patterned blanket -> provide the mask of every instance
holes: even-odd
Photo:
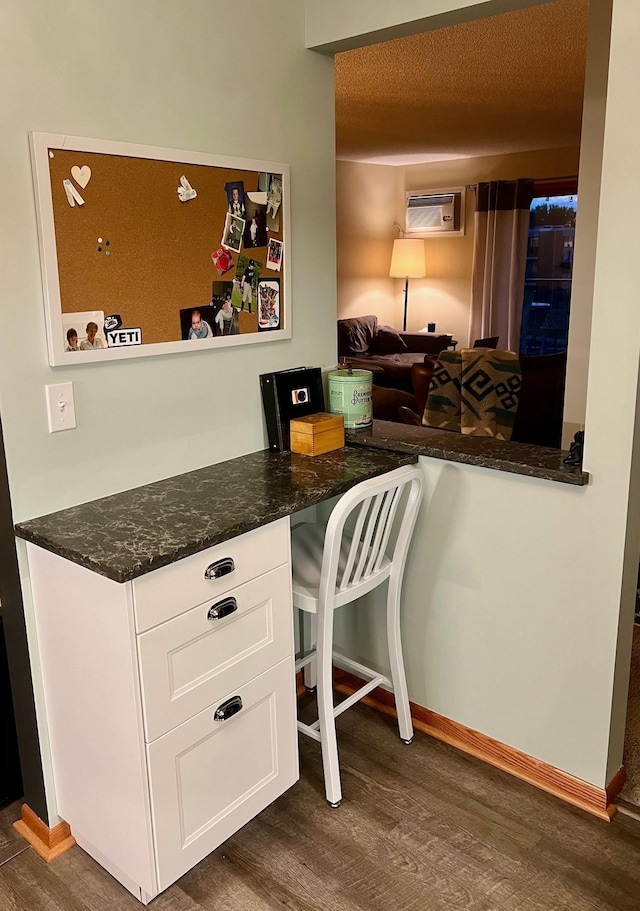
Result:
[[[428,397],[422,421],[423,425],[474,435],[491,436],[501,440],[510,440],[518,404],[521,385],[521,372],[518,355],[509,351],[479,348],[456,351],[445,351],[440,354],[433,371]]]

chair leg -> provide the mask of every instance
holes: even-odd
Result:
[[[317,662],[317,699],[326,799],[332,807],[338,807],[342,798],[333,698],[332,673],[333,611],[325,608],[321,599],[318,605],[316,654]]]
[[[387,634],[391,675],[394,691],[400,739],[409,744],[413,738],[413,730],[402,650],[400,627],[400,583],[393,575],[389,579],[387,597]]]
[[[304,650],[308,651],[316,647],[317,635],[317,614],[308,614],[308,623],[305,623],[305,637]],[[303,680],[305,687],[308,692],[312,692],[316,689],[317,683],[317,673],[316,660],[315,660],[303,668]]]

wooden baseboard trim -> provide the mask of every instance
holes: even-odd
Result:
[[[68,824],[63,821],[51,828],[30,809],[27,804],[23,804],[21,810],[21,819],[15,822],[13,826],[19,834],[27,840],[38,854],[48,863],[52,861],[67,851],[76,844]]]
[[[599,788],[518,750],[414,703],[410,702],[414,728],[488,763],[607,822],[611,820],[616,811],[614,802],[625,782],[625,772],[622,766],[606,788]],[[393,694],[381,688],[375,688],[362,702],[384,713],[396,716]],[[334,688],[345,695],[350,695],[364,683],[359,677],[334,667]]]

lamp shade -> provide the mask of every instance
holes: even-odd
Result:
[[[396,278],[417,278],[426,276],[425,261],[425,252],[424,241],[420,239],[412,239],[403,238],[394,240],[389,276]]]

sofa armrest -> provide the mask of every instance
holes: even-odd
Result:
[[[422,418],[427,400],[433,371],[436,361],[436,357],[426,355],[423,363],[416,363],[412,365],[411,372],[411,376],[414,393],[416,400],[416,409]]]
[[[399,334],[407,346],[408,352],[413,353],[421,353],[437,355],[451,345],[457,345],[457,341],[448,335],[430,335],[426,333],[418,333],[400,332]]]

